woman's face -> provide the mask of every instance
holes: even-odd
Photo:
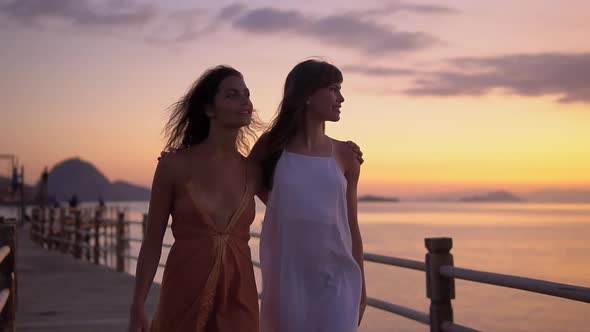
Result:
[[[250,100],[250,93],[243,79],[237,76],[230,76],[222,80],[218,88],[218,91],[214,99],[213,105],[209,107],[207,113],[212,121],[223,127],[230,128],[238,128],[249,125],[251,121],[253,106]]]
[[[312,94],[306,102],[306,109],[315,117],[322,121],[339,121],[340,117],[340,108],[345,99],[341,93],[341,83],[334,83],[324,88],[321,88]]]

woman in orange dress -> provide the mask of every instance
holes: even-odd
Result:
[[[147,232],[139,254],[133,300],[130,312],[130,331],[165,331],[218,332],[229,331],[258,332],[258,299],[249,245],[249,227],[255,217],[255,169],[239,151],[247,148],[246,137],[254,131],[249,130],[253,109],[248,89],[241,74],[231,67],[219,66],[204,73],[185,96],[172,107],[172,115],[166,127],[168,139],[167,147],[182,145],[189,147],[160,161],[155,172],[150,201]],[[150,325],[144,310],[144,303],[154,278],[160,258],[163,239],[170,214],[172,218],[171,228],[175,240],[166,262],[157,309]]]

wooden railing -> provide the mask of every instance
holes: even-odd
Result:
[[[0,313],[0,331],[15,331],[15,323],[17,299],[16,269],[15,270],[16,260],[15,254],[17,237],[16,226],[16,220],[8,220],[0,216]]]
[[[590,303],[590,288],[557,283],[547,281],[455,267],[451,252],[452,246],[452,238],[425,238],[425,246],[427,250],[424,262],[370,253],[364,253],[364,261],[424,272],[426,279],[426,289],[427,297],[430,301],[430,309],[428,313],[419,311],[372,297],[368,297],[368,305],[372,307],[405,317],[430,326],[430,332],[474,332],[478,330],[454,323],[452,301],[455,297],[455,280],[458,279],[511,288],[588,303]],[[115,264],[109,265],[124,273],[126,260],[135,260],[139,258],[126,253],[130,242],[141,242],[146,229],[147,215],[143,215],[143,221],[126,221],[124,213],[118,212],[116,221],[103,219],[100,211],[94,213],[95,218],[89,218],[91,213],[82,213],[78,210],[69,211],[61,210],[57,219],[55,211],[47,213],[33,212],[33,224],[31,235],[35,240],[51,250],[55,249],[71,253],[75,257],[88,260],[92,257],[95,264],[101,264],[101,254],[107,253],[102,261],[109,266],[108,258],[113,251],[116,259]],[[128,225],[140,225],[142,229],[142,238],[129,237]],[[251,237],[260,238],[260,233],[250,232]],[[253,260],[253,265],[260,268],[260,263]],[[171,244],[162,244],[166,248],[171,248]],[[108,239],[116,239],[110,245]],[[160,268],[166,265],[159,263]]]
[[[49,250],[70,254],[75,258],[90,261],[97,265],[104,265],[112,267],[121,272],[125,272],[125,255],[128,245],[126,238],[129,222],[125,220],[125,212],[116,211],[110,219],[105,217],[106,209],[80,209],[62,208],[60,209],[47,209],[43,210],[37,209],[32,209],[32,222],[30,230],[30,236],[32,240]]]

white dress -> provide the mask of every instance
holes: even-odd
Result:
[[[284,151],[277,163],[273,180],[273,189],[269,196],[260,240],[260,254],[263,286],[261,304],[260,332],[357,332],[362,284],[361,271],[352,254],[352,243],[346,204],[346,180],[334,157],[315,157]]]

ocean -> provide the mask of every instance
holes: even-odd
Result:
[[[424,202],[378,203],[360,202],[359,207],[359,219],[365,251],[380,254],[423,261],[425,253],[424,238],[445,236],[453,238],[452,253],[457,267],[521,276],[590,287],[590,204],[474,203],[428,203]],[[524,332],[561,331],[590,331],[590,305],[583,303],[517,290],[456,280],[456,298],[453,302],[454,318],[456,323],[485,331],[520,331]],[[366,262],[367,295],[428,313],[429,303],[426,297],[425,276],[423,272]],[[412,331],[429,331],[428,326],[373,308],[368,308],[359,332]],[[139,221],[148,208],[148,202],[106,203],[124,209],[130,219]],[[259,231],[265,206],[257,201],[257,215],[252,230]],[[258,239],[252,239],[250,243],[254,259],[258,260]],[[140,226],[131,226],[132,237],[141,236]],[[130,254],[136,256],[140,245],[133,243]],[[136,265],[132,262],[127,266],[129,273],[134,274]],[[173,238],[168,230],[165,243],[173,243]],[[161,281],[163,268],[156,274],[156,281]],[[163,250],[162,261],[166,259],[167,249]],[[4,215],[13,213],[2,207]],[[255,268],[258,280],[261,274]]]

